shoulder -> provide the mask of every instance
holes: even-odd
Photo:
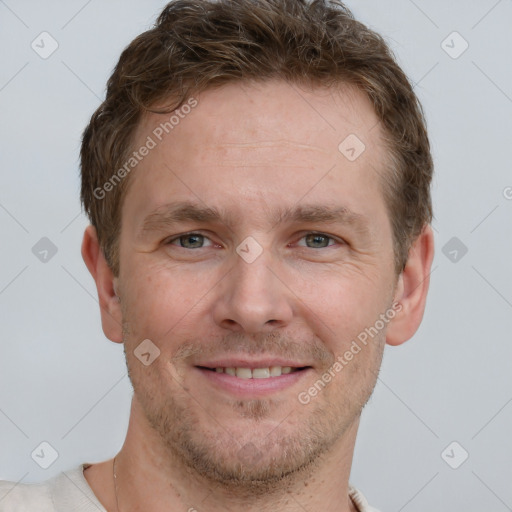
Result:
[[[351,485],[349,485],[349,495],[356,506],[359,512],[381,512],[375,508],[370,506],[367,500],[363,494],[357,489]]]
[[[51,486],[50,481],[38,484],[31,484],[6,481],[0,481],[0,512],[30,512],[34,511],[43,512],[54,512],[55,508],[52,499],[50,490]]]
[[[83,470],[88,464],[83,464],[75,468],[60,473],[41,483],[33,484],[5,481],[0,481],[0,512],[55,512],[65,510],[72,510],[76,512],[106,512],[88,484],[83,474]]]

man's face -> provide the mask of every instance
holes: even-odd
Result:
[[[199,94],[198,104],[159,142],[153,131],[171,115],[149,115],[138,128],[134,149],[142,146],[150,135],[157,144],[130,175],[131,183],[123,204],[118,289],[121,299],[126,357],[135,393],[135,410],[142,425],[150,423],[170,453],[203,475],[223,483],[265,482],[312,467],[315,462],[342,449],[343,439],[355,432],[360,412],[373,390],[385,341],[385,326],[356,349],[352,342],[392,307],[396,282],[390,223],[383,196],[381,177],[386,157],[379,124],[367,97],[349,87],[335,92],[317,88],[306,91],[276,80],[254,86],[233,84]],[[161,351],[158,357],[146,367],[133,352],[147,338]],[[367,147],[354,161],[361,149],[351,137],[340,152],[338,145],[354,133]],[[331,367],[331,380],[324,386],[317,384]],[[299,368],[278,376],[283,365]],[[353,359],[343,356],[352,347]],[[333,370],[336,359],[342,363]]]

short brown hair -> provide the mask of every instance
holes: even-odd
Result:
[[[165,7],[153,28],[139,35],[123,52],[108,82],[106,98],[94,114],[84,132],[81,149],[82,204],[98,234],[100,244],[107,261],[116,276],[119,272],[118,242],[121,223],[121,208],[129,178],[122,180],[100,198],[98,192],[124,163],[129,154],[135,130],[144,112],[172,112],[194,94],[229,82],[280,79],[296,84],[331,86],[344,83],[356,86],[368,96],[383,127],[383,133],[389,152],[389,160],[383,182],[384,194],[392,226],[396,270],[399,274],[405,266],[411,244],[432,219],[430,189],[433,165],[422,108],[407,77],[398,65],[383,38],[355,19],[350,11],[338,0],[175,0]],[[154,106],[163,102],[168,108],[156,110]]]

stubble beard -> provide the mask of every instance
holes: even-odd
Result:
[[[173,382],[171,363],[155,362],[149,366],[143,365],[125,348],[133,346],[128,337],[130,330],[128,324],[123,323],[125,353],[129,375],[134,391],[134,396],[144,413],[147,422],[157,435],[171,468],[182,467],[192,477],[221,488],[233,496],[244,498],[278,494],[298,481],[307,480],[326,457],[333,453],[347,432],[359,418],[362,410],[373,392],[382,358],[382,349],[375,350],[372,368],[360,369],[354,360],[352,375],[357,375],[359,371],[370,372],[364,382],[364,386],[341,395],[336,402],[327,388],[306,406],[298,402],[295,409],[286,416],[277,419],[277,426],[267,428],[279,415],[279,403],[271,399],[232,400],[233,415],[247,422],[247,428],[232,430],[227,421],[209,416],[201,405],[201,397],[193,397],[176,382],[172,393],[168,384]]]

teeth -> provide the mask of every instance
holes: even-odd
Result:
[[[235,368],[231,367],[224,368],[220,367],[215,368],[215,372],[220,373],[225,373],[243,379],[263,379],[271,377],[277,377],[283,374],[288,374],[299,369],[287,366],[283,367],[277,366],[272,366],[265,368],[256,368],[252,369],[248,368],[240,367]]]
[[[269,368],[269,372],[271,377],[280,376],[283,372],[282,373],[282,368],[278,366],[272,366]]]
[[[252,372],[250,368],[236,368],[236,377],[244,379],[248,379],[252,378]]]
[[[268,368],[260,368],[252,370],[252,377],[255,379],[259,379],[266,378],[270,377],[270,369]]]

